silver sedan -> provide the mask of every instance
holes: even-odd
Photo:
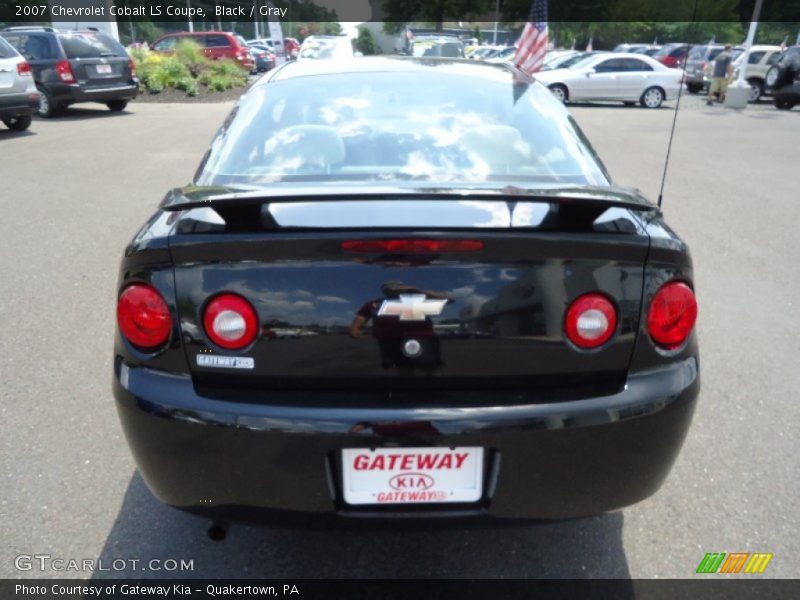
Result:
[[[560,101],[621,101],[627,105],[633,105],[638,102],[643,106],[649,108],[658,108],[666,100],[676,96],[681,84],[682,72],[677,69],[672,69],[645,55],[629,53],[604,53],[589,56],[566,69],[556,69],[537,73],[535,78],[548,87]]]

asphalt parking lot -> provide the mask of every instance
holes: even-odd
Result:
[[[654,498],[619,512],[569,522],[446,528],[329,529],[290,526],[234,527],[224,543],[206,538],[206,522],[159,505],[137,474],[115,414],[110,385],[117,267],[124,246],[169,188],[186,183],[231,104],[131,104],[125,113],[115,115],[102,108],[73,108],[57,120],[35,120],[29,133],[0,132],[0,271],[2,275],[0,354],[0,478],[0,577],[88,576],[79,572],[17,571],[13,559],[22,553],[81,559],[194,559],[194,572],[179,575],[210,577],[692,577],[705,552],[773,552],[765,577],[800,577],[800,456],[797,451],[800,423],[800,368],[799,198],[796,171],[800,111],[782,112],[765,103],[738,113],[689,96],[679,115],[663,205],[670,224],[690,243],[695,263],[703,385],[700,402],[687,442],[664,488]],[[571,110],[619,183],[638,187],[656,199],[673,111],[578,105]],[[94,575],[164,576],[130,569]]]

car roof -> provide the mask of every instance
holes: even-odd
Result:
[[[457,58],[394,56],[380,56],[358,57],[345,60],[292,61],[272,71],[272,75],[261,79],[256,85],[276,81],[321,75],[390,72],[408,72],[431,73],[430,67],[435,66],[444,72],[489,80],[510,78],[511,70],[507,65]]]

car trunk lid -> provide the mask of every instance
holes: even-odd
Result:
[[[606,194],[606,201],[573,198],[572,204],[554,195],[529,198],[375,198],[346,200],[279,198],[259,202],[257,195],[219,196],[217,201],[168,198],[164,206],[176,210],[170,242],[184,345],[192,374],[198,385],[258,389],[411,389],[423,383],[426,389],[482,389],[548,387],[608,383],[621,386],[631,356],[641,308],[643,270],[649,243],[632,210],[650,210],[652,206]],[[261,330],[256,342],[242,351],[228,351],[214,346],[204,332],[203,311],[208,301],[222,291],[244,296],[257,310]],[[617,307],[619,325],[615,336],[599,350],[585,351],[573,346],[564,335],[564,316],[571,301],[590,291],[607,295]],[[215,360],[206,356],[240,357],[247,361]],[[419,353],[408,352],[408,340],[418,343]]]

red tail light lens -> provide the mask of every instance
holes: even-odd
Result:
[[[62,81],[66,83],[75,83],[76,80],[72,71],[71,66],[68,60],[62,60],[57,62],[55,68],[57,73]]]
[[[240,349],[249,345],[255,338],[258,332],[258,320],[255,310],[249,302],[240,296],[234,294],[226,293],[214,298],[205,309],[204,318],[204,327],[207,334],[215,345],[228,349]]]
[[[694,293],[686,283],[676,281],[665,284],[658,291],[652,299],[648,313],[647,320],[648,331],[651,337],[658,345],[668,349],[675,349],[685,342],[691,332],[697,318],[697,305]]]
[[[29,63],[25,62],[17,63],[17,71],[19,76],[27,75],[31,75],[32,71]]]
[[[136,70],[134,61],[131,58],[129,61],[129,68],[131,72],[131,78],[136,77]]]
[[[419,239],[402,239],[398,240],[350,240],[342,242],[341,248],[346,251],[364,253],[379,253],[383,252],[396,253],[436,253],[481,251],[484,247],[484,242],[476,240],[441,240]]]
[[[123,336],[133,345],[146,350],[151,350],[163,344],[168,339],[172,325],[169,309],[166,303],[159,293],[151,286],[143,284],[134,284],[127,287],[119,297],[117,309],[117,315],[118,325]]]
[[[565,322],[565,333],[572,343],[581,348],[589,349],[599,347],[605,343],[613,336],[617,323],[617,316],[615,307],[607,297],[598,293],[588,293],[576,299],[570,306],[567,312]]]

